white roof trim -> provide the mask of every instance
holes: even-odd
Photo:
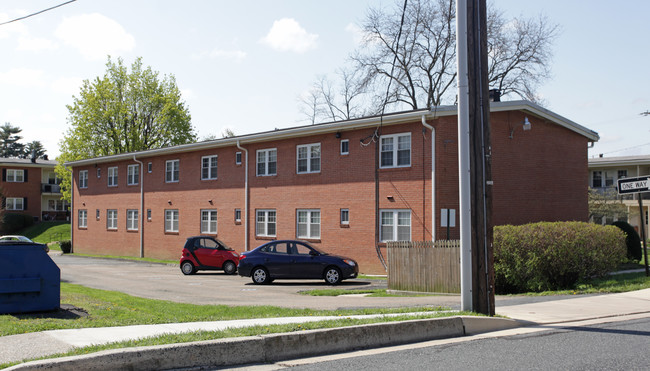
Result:
[[[69,167],[90,165],[100,163],[130,160],[135,156],[140,159],[156,156],[162,154],[170,154],[188,152],[212,148],[234,146],[238,143],[247,144],[313,135],[375,127],[380,123],[380,116],[372,116],[352,120],[340,121],[303,126],[238,136],[156,149],[107,156],[67,162],[64,164]],[[534,115],[544,118],[569,129],[586,137],[591,141],[596,141],[600,138],[597,133],[528,101],[491,102],[491,112],[514,111],[519,110],[526,111]],[[435,107],[432,111],[425,109],[386,114],[383,118],[382,124],[388,126],[418,120],[424,115],[429,119],[433,119],[444,116],[457,116],[457,106],[453,105]]]

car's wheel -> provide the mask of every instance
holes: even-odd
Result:
[[[194,274],[196,271],[194,265],[189,261],[184,261],[181,265],[181,267],[180,267],[183,274],[188,275]]]
[[[226,261],[223,265],[223,267],[222,267],[225,273],[226,274],[231,275],[236,273],[236,270],[237,268],[234,262],[230,261]]]
[[[271,280],[267,271],[262,267],[256,267],[252,272],[251,276],[252,280],[255,284],[265,284],[270,283]]]
[[[325,271],[324,278],[326,282],[327,283],[331,285],[336,285],[340,283],[341,281],[341,273],[339,269],[335,267],[330,267]]]

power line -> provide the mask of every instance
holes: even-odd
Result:
[[[37,12],[18,18],[5,22],[1,23],[0,22],[0,26],[8,24],[14,22],[18,21],[37,15],[54,9],[68,4],[77,1],[75,0],[71,0],[57,5]]]

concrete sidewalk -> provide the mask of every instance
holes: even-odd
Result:
[[[83,356],[31,362],[12,367],[11,370],[46,369],[107,369],[122,368],[145,369],[193,367],[208,364],[213,366],[240,363],[271,362],[279,360],[381,346],[401,344],[439,338],[463,336],[500,330],[519,326],[542,325],[610,318],[635,314],[650,314],[650,289],[626,293],[583,296],[560,300],[496,307],[497,314],[507,316],[513,320],[473,317],[458,317],[361,326],[351,328],[318,330],[184,344],[111,350]],[[231,327],[294,323],[342,318],[338,317],[304,317],[257,319],[232,321],[204,322],[63,330],[54,330],[33,334],[15,335],[0,337],[0,363],[18,361],[28,358],[64,352],[75,347],[141,338],[168,333],[176,333],[201,330],[213,331]],[[235,360],[230,359],[233,346],[237,346],[237,356]],[[250,359],[240,358],[241,354],[260,358]],[[352,318],[365,318],[374,316],[348,316]]]

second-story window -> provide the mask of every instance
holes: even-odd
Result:
[[[165,181],[169,183],[170,182],[178,182],[179,180],[179,160],[168,160],[170,161],[166,161],[166,174]]]
[[[24,170],[12,169],[7,169],[6,172],[6,181],[9,182],[24,182],[25,180],[24,174]]]
[[[131,165],[128,165],[127,170],[127,185],[135,185],[139,184],[139,169],[140,169],[139,165],[135,164]]]
[[[82,188],[87,188],[88,186],[88,170],[82,170],[80,171],[79,172],[79,187]]]
[[[108,186],[110,187],[114,187],[118,185],[118,167],[109,167],[107,173],[108,171],[108,177],[107,175],[108,181]]]
[[[297,146],[297,173],[313,173],[320,172],[321,156],[321,147],[319,142],[315,144],[301,145]]]
[[[262,176],[277,175],[277,149],[266,149],[262,150],[257,150],[257,176]]]
[[[213,156],[206,156],[202,157],[202,171],[201,180],[210,180],[217,179],[217,156],[215,155]]]
[[[598,188],[602,187],[602,172],[600,171],[593,171],[592,174],[592,187],[594,188]]]
[[[411,157],[411,137],[410,133],[403,133],[405,134],[386,135],[381,137],[380,141],[381,151],[380,168],[407,167],[411,165],[410,161]]]

